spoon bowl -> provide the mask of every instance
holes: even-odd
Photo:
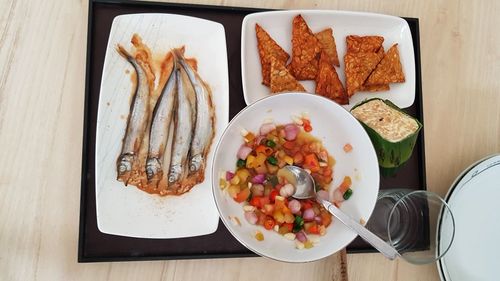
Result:
[[[333,204],[318,197],[316,193],[314,181],[313,177],[305,170],[299,167],[288,165],[290,166],[285,166],[283,170],[287,173],[289,177],[294,176],[295,191],[292,197],[299,199],[314,199],[319,203],[325,207],[328,211],[345,225],[355,232],[361,237],[389,259],[392,260],[400,256],[397,250],[360,224],[338,208]]]

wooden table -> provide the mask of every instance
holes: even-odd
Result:
[[[83,264],[77,264],[77,248],[79,212],[87,20],[88,2],[47,0],[43,1],[13,0],[1,0],[0,5],[0,148],[0,226],[0,280],[190,280],[254,280],[262,276],[276,280],[333,280],[328,259],[310,264],[289,265],[258,258]],[[459,172],[476,160],[500,150],[500,32],[499,1],[456,1],[452,0],[432,1],[392,1],[388,0],[366,1],[353,0],[343,1],[245,1],[200,0],[196,3],[273,8],[304,8],[366,11],[420,18],[420,24],[427,166],[427,176],[429,189],[443,195]],[[435,265],[414,266],[401,261],[388,261],[378,254],[351,254],[348,258],[350,280],[439,280]]]

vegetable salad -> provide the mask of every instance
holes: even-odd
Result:
[[[348,199],[352,194],[350,177],[345,177],[342,183],[332,194],[330,199],[329,187],[333,179],[333,167],[336,161],[326,150],[320,141],[311,135],[312,127],[310,122],[307,118],[295,119],[293,124],[277,125],[271,122],[264,123],[256,134],[242,130],[244,143],[237,152],[236,166],[234,171],[227,171],[220,181],[221,188],[226,188],[228,194],[238,203],[243,203],[245,218],[249,223],[261,226],[267,230],[273,230],[290,240],[295,240],[297,248],[312,248],[314,240],[311,235],[325,235],[326,229],[332,222],[332,215],[314,200],[297,200],[292,197],[295,191],[294,178],[282,168],[287,165],[294,165],[302,168],[309,172],[315,181],[317,194],[320,198],[331,201],[339,206],[341,202]],[[264,237],[259,230],[256,235],[257,240],[263,241]]]

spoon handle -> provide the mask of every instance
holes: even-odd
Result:
[[[317,198],[317,199],[325,208],[345,225],[355,232],[367,242],[375,248],[386,257],[391,260],[393,260],[401,255],[395,249],[373,233],[346,214],[338,208],[333,204],[327,201]]]

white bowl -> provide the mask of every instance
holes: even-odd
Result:
[[[390,100],[400,108],[406,108],[413,104],[415,96],[415,62],[412,36],[408,23],[400,17],[372,13],[325,10],[284,10],[249,14],[244,19],[242,25],[241,53],[242,83],[245,101],[248,105],[263,97],[268,96],[270,92],[269,88],[261,84],[261,68],[255,33],[255,24],[259,23],[281,47],[291,55],[292,20],[297,15],[301,13],[313,32],[318,32],[329,27],[333,28],[340,64],[336,69],[340,79],[345,87],[344,62],[344,57],[346,50],[346,35],[379,35],[384,37],[383,47],[388,50],[394,43],[398,43],[398,47],[403,70],[405,74],[406,82],[390,84],[391,90],[380,92],[360,92],[350,97],[350,103],[342,107],[349,109],[359,102],[368,98],[377,97]],[[315,86],[314,81],[300,81],[308,92],[314,92]]]
[[[295,242],[287,240],[276,232],[266,230],[260,226],[250,224],[245,220],[242,205],[234,201],[226,191],[220,189],[219,182],[221,172],[234,171],[237,159],[236,154],[243,141],[241,134],[242,128],[255,133],[266,119],[272,118],[276,124],[284,124],[292,122],[291,116],[307,112],[311,121],[313,129],[311,133],[322,141],[324,146],[336,160],[334,168],[334,180],[330,188],[332,192],[341,182],[345,176],[351,176],[353,193],[352,197],[343,203],[341,209],[357,220],[361,219],[368,221],[375,204],[379,187],[379,171],[377,159],[373,146],[366,132],[354,117],[346,110],[332,101],[317,95],[300,93],[285,93],[264,98],[245,108],[233,118],[224,132],[216,149],[212,172],[212,188],[217,207],[223,222],[235,238],[250,250],[260,255],[280,261],[293,262],[307,262],[317,260],[328,256],[344,248],[356,237],[355,233],[336,220],[327,229],[327,234],[321,237],[319,243],[312,248],[299,250],[295,248]],[[254,237],[256,230],[260,230],[264,235],[264,241],[257,241]],[[343,146],[348,143],[354,147],[350,153],[343,152]],[[235,216],[241,221],[241,227],[231,221],[230,216]]]

